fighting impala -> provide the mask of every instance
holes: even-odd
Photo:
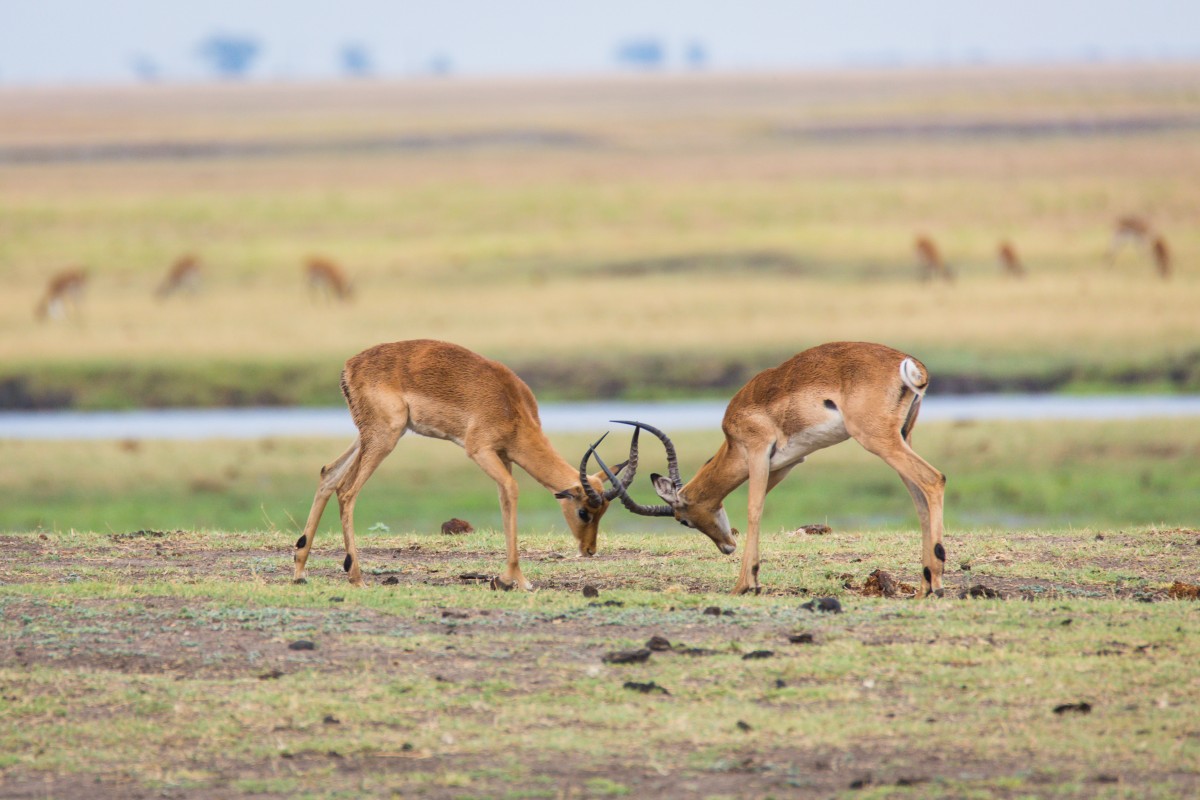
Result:
[[[501,588],[532,589],[520,570],[517,543],[518,484],[511,471],[516,463],[556,496],[582,556],[596,553],[599,520],[618,491],[628,487],[620,480],[606,491],[602,484],[603,475],[587,476],[584,463],[575,469],[556,452],[541,427],[536,400],[528,386],[508,367],[454,344],[433,340],[414,340],[377,345],[347,360],[340,384],[358,433],[354,443],[334,461],[324,467],[303,534],[296,543],[294,582],[305,581],[305,567],[322,513],[331,495],[337,492],[346,553],[343,567],[353,585],[364,584],[354,538],[353,513],[356,499],[365,482],[406,432],[452,441],[465,449],[467,456],[498,484],[507,555],[506,567],[496,581]],[[624,479],[631,482],[634,474],[630,469]]]
[[[726,441],[686,485],[682,482],[674,446],[666,433],[642,422],[618,421],[652,433],[661,440],[667,452],[669,477],[651,474],[652,483],[665,505],[645,506],[632,499],[626,489],[637,466],[637,430],[631,444],[630,458],[623,479],[614,484],[622,503],[632,512],[649,516],[670,516],[710,537],[724,554],[732,553],[737,545],[722,500],[748,480],[748,526],[735,593],[759,592],[759,533],[766,495],[811,453],[852,438],[897,471],[912,497],[922,526],[923,581],[920,595],[942,594],[944,475],[911,450],[911,435],[928,382],[928,372],[919,360],[883,345],[857,342],[833,342],[815,347],[753,377],[729,402],[722,425]],[[593,454],[611,481],[614,476],[592,446],[585,455],[583,469]]]

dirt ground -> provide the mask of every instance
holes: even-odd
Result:
[[[308,607],[216,607],[201,596],[81,597],[66,605],[14,590],[0,596],[9,635],[0,640],[0,667],[19,671],[49,668],[89,673],[166,677],[182,682],[274,681],[311,673],[342,682],[357,674],[420,673],[450,687],[488,681],[501,668],[521,693],[553,687],[544,665],[586,668],[606,662],[620,643],[648,643],[644,657],[625,649],[626,656],[661,665],[730,655],[730,642],[747,642],[742,658],[803,659],[806,648],[822,646],[822,628],[798,623],[795,608],[808,599],[801,590],[766,595],[787,600],[788,614],[758,613],[727,604],[696,606],[693,595],[715,591],[704,579],[669,576],[679,604],[657,614],[639,614],[619,599],[621,586],[553,550],[524,553],[525,562],[552,562],[538,588],[578,595],[568,609],[495,609],[467,603],[424,606],[403,615],[345,601],[354,590],[324,561],[314,563],[314,582],[294,590],[321,601]],[[104,768],[45,772],[13,764],[0,773],[0,797],[295,797],[278,782],[313,774],[326,775],[330,786],[349,795],[440,797],[506,796],[589,797],[827,797],[873,790],[868,796],[952,796],[964,782],[981,781],[990,797],[1024,796],[1044,785],[1047,795],[1098,796],[1110,791],[1165,786],[1169,797],[1200,793],[1200,776],[1194,771],[1098,769],[1086,762],[1049,767],[1004,753],[981,759],[969,749],[944,751],[883,735],[851,747],[778,745],[737,748],[715,769],[685,768],[690,754],[681,749],[670,768],[643,762],[634,743],[627,758],[590,757],[579,763],[517,749],[524,774],[538,776],[538,786],[521,788],[502,777],[478,779],[467,788],[437,784],[447,772],[489,774],[495,756],[468,752],[448,756],[406,741],[393,752],[349,753],[283,748],[275,758],[216,757],[203,764],[209,780],[198,786],[148,785],[138,773]],[[139,532],[109,535],[106,547],[70,547],[36,534],[0,536],[0,585],[15,588],[82,581],[97,571],[126,584],[192,583],[217,573],[226,580],[290,585],[287,549],[211,549],[187,532]],[[1007,602],[1100,596],[1147,604],[1163,601],[1185,574],[1168,575],[1170,556],[1152,555],[1126,566],[1155,582],[1106,587],[1085,581],[973,576],[972,569],[948,571],[946,602],[1001,600]],[[413,545],[361,549],[374,591],[403,594],[417,587],[469,587],[490,598],[486,574],[460,569],[462,555]],[[891,589],[898,608],[910,602],[912,575],[868,573],[853,553],[844,553],[841,603],[847,607]],[[603,558],[654,573],[654,556],[616,547]],[[895,636],[867,625],[841,632],[867,646],[893,645]],[[1172,549],[1184,548],[1191,566],[1200,558],[1200,531],[1175,530]],[[1111,642],[1105,652],[1132,657],[1143,655],[1129,643]],[[285,720],[270,731],[284,740],[304,732]],[[12,696],[30,687],[0,686],[6,701],[31,700]],[[659,691],[652,681],[629,688],[650,693]],[[1012,791],[996,788],[1016,774]],[[1062,789],[1064,769],[1074,788]],[[331,714],[324,725],[342,724]]]

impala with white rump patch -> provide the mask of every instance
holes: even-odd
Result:
[[[686,485],[682,482],[673,444],[662,431],[640,422],[624,422],[635,427],[625,479],[618,486],[628,485],[631,471],[637,468],[637,430],[644,429],[660,438],[666,448],[670,477],[651,475],[655,489],[667,505],[643,506],[632,499],[624,488],[618,488],[618,495],[629,510],[648,516],[669,516],[708,535],[725,554],[737,547],[723,505],[724,498],[748,480],[748,525],[740,574],[733,593],[759,592],[759,533],[766,494],[811,453],[852,438],[897,470],[912,498],[922,525],[922,594],[941,594],[945,552],[942,542],[944,476],[910,449],[911,435],[928,382],[928,373],[919,361],[884,345],[856,342],[836,342],[815,347],[755,376],[730,400],[723,420],[724,444]],[[602,469],[612,480],[615,476],[596,455]],[[585,462],[594,454],[594,445],[585,456]]]

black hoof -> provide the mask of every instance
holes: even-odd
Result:
[[[493,577],[490,582],[490,588],[494,591],[500,590],[505,591],[512,591],[514,587],[514,583],[505,582],[499,577]]]
[[[303,577],[299,578],[293,579],[293,584],[300,585],[304,585],[308,583],[307,579]]]

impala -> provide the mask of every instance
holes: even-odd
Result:
[[[1024,267],[1016,252],[1015,248],[1009,240],[1002,240],[998,247],[998,257],[1001,267],[1003,273],[1008,276],[1018,278],[1024,277],[1026,272]]]
[[[182,291],[193,293],[198,290],[201,282],[201,267],[197,258],[190,254],[185,254],[176,260],[155,292],[155,296],[161,300],[164,300],[174,293]]]
[[[341,268],[331,260],[320,257],[312,257],[307,261],[305,269],[306,279],[311,293],[347,302],[353,298],[353,289]]]
[[[953,281],[952,271],[944,261],[938,248],[932,239],[924,234],[916,238],[914,245],[918,261],[919,275],[922,280],[928,280],[940,278],[947,281]]]
[[[651,474],[652,484],[666,505],[646,506],[633,501],[626,489],[638,464],[636,430],[625,475],[613,485],[624,506],[637,514],[670,517],[709,536],[723,553],[731,554],[737,546],[723,503],[725,497],[748,480],[748,527],[735,594],[759,591],[759,539],[761,518],[766,495],[811,453],[852,438],[896,470],[913,498],[922,528],[923,581],[920,595],[941,594],[945,552],[942,542],[945,476],[911,450],[911,435],[928,382],[928,371],[917,359],[883,345],[857,342],[838,342],[817,346],[753,377],[729,402],[722,425],[726,441],[686,485],[681,481],[674,445],[662,431],[641,422],[617,421],[655,434],[666,447],[669,477]],[[614,476],[596,454],[602,470],[612,480]],[[585,455],[583,469],[594,452],[594,445]]]
[[[330,496],[337,492],[346,553],[343,567],[353,585],[364,583],[353,532],[353,511],[358,494],[370,476],[406,432],[452,441],[465,449],[467,456],[498,484],[507,553],[506,567],[496,581],[502,588],[532,589],[520,570],[517,543],[518,484],[512,473],[513,463],[521,467],[558,498],[565,518],[583,556],[595,554],[599,520],[624,483],[604,491],[601,474],[587,476],[584,463],[575,469],[556,452],[541,427],[536,400],[528,386],[510,368],[454,344],[432,340],[413,340],[377,345],[347,360],[340,384],[359,435],[340,457],[321,469],[319,484],[304,530],[296,545],[294,581],[304,582],[306,564],[319,521]]]
[[[69,268],[56,273],[48,280],[45,292],[35,307],[35,316],[39,319],[61,319],[69,314],[78,314],[80,301],[88,280],[87,271],[77,268]]]
[[[1157,272],[1160,277],[1165,279],[1170,277],[1172,265],[1171,264],[1171,255],[1165,239],[1162,235],[1156,235],[1151,244],[1151,249]]]
[[[1114,231],[1107,258],[1110,267],[1114,264],[1121,249],[1126,245],[1131,245],[1138,249],[1149,252],[1159,276],[1165,279],[1171,276],[1171,255],[1165,239],[1146,218],[1134,215],[1127,215],[1117,219],[1114,225]]]

